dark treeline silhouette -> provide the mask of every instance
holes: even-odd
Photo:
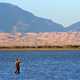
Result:
[[[7,48],[9,49],[14,48],[80,48],[80,45],[68,45],[61,46],[57,45],[57,46],[52,45],[54,46],[50,45],[45,46],[47,45],[43,46],[39,46],[41,45],[37,46],[11,46],[13,47],[7,46],[0,46],[0,49]]]

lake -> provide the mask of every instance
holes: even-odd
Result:
[[[0,51],[0,80],[80,80],[80,51],[70,51],[67,50],[63,51]],[[21,64],[21,69],[20,74],[16,74],[14,73],[15,71],[15,61],[17,57],[20,58],[22,63]]]

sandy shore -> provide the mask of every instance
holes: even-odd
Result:
[[[80,48],[1,48],[0,51],[38,51],[41,50],[39,51],[51,50],[80,50]]]

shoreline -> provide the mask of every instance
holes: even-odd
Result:
[[[1,48],[0,51],[46,51],[44,50],[50,51],[54,51],[58,50],[59,51],[60,50],[64,50],[62,51],[67,50],[80,50],[80,48]]]

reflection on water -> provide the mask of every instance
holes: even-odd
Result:
[[[9,52],[4,51],[0,51],[0,80],[80,80],[80,51],[29,51],[21,52],[13,51],[15,52],[7,51]],[[14,73],[15,71],[15,61],[18,56],[21,60],[22,61],[21,66],[21,72],[20,74],[16,74]]]

